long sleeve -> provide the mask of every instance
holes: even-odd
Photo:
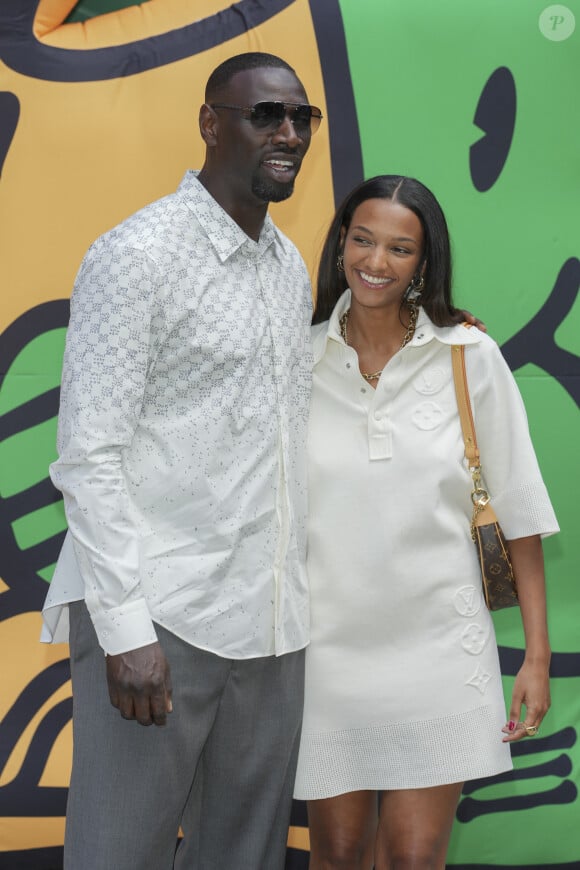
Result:
[[[69,529],[45,602],[43,639],[59,641],[67,638],[67,603],[85,599],[104,652],[118,653],[154,642],[159,625],[197,647],[236,659],[286,653],[303,647],[308,639],[308,593],[305,568],[305,445],[312,370],[307,322],[311,296],[305,266],[296,248],[266,219],[258,241],[249,238],[198,181],[195,172],[187,172],[177,191],[145,207],[96,241],[84,260],[74,289],[64,367],[58,442],[59,456],[50,473],[64,496]]]
[[[123,473],[123,452],[131,444],[138,422],[151,355],[151,307],[154,290],[154,266],[146,255],[134,249],[119,250],[101,238],[88,252],[79,272],[71,301],[71,315],[64,360],[58,438],[59,459],[51,466],[52,481],[63,492],[67,519],[85,589],[85,600],[104,651],[114,654],[148,644],[157,638],[140,584],[137,519]]]

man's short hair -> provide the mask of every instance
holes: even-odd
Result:
[[[216,96],[230,81],[235,74],[252,69],[271,68],[279,68],[288,70],[297,78],[295,70],[286,62],[279,57],[271,54],[259,52],[248,52],[231,57],[219,65],[212,73],[207,81],[205,93],[205,101],[208,102]]]

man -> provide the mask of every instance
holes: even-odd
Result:
[[[69,612],[74,708],[74,748],[65,842],[66,870],[186,870],[273,870],[283,868],[302,705],[304,648],[308,639],[308,599],[304,567],[306,494],[304,455],[311,372],[309,341],[310,287],[305,265],[293,245],[278,231],[267,214],[269,202],[288,198],[320,118],[291,67],[277,57],[251,52],[225,61],[209,78],[199,120],[207,155],[200,173],[188,172],[176,193],[150,205],[96,241],[83,261],[73,292],[63,374],[57,460],[51,467],[52,480],[64,495],[69,531],[45,607],[46,639],[63,639],[64,617]],[[184,835],[173,862],[179,825]]]

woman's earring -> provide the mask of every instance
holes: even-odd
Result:
[[[344,272],[344,260],[343,255],[342,253],[337,256],[337,259],[336,264],[338,271]]]
[[[406,289],[403,297],[404,301],[410,305],[416,306],[420,304],[421,296],[421,292],[424,286],[424,279],[422,275],[418,279],[415,275]]]

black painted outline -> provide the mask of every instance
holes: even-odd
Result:
[[[579,870],[580,866],[580,861],[571,861],[573,862],[559,863],[528,864],[530,863],[516,865],[512,864],[506,865],[498,863],[496,864],[446,864],[446,870]]]
[[[501,346],[502,353],[512,371],[531,363],[542,369],[551,377],[556,379],[580,408],[580,356],[558,346],[555,339],[555,333],[572,309],[576,301],[580,287],[580,258],[571,257],[562,264],[553,288],[545,301],[536,314],[516,333]]]
[[[0,788],[0,816],[6,818],[18,816],[61,817],[65,814],[67,787],[38,786],[46,763],[56,739],[72,717],[72,697],[67,697],[51,708],[39,723],[31,740],[19,771],[15,778]],[[70,679],[69,658],[63,658],[36,675],[25,687],[0,722],[0,772],[3,770],[23,732],[46,701]]]
[[[16,95],[9,91],[2,91],[0,94],[0,176],[1,178],[4,163],[11,145],[17,127],[20,114],[20,103]]]
[[[571,677],[575,678],[580,677],[580,652],[553,652],[551,657],[550,670],[550,678],[567,678]],[[522,666],[524,658],[524,651],[523,649],[500,646],[499,651],[501,673],[506,676],[516,676]]]
[[[153,37],[118,46],[86,50],[63,49],[47,45],[36,39],[33,32],[33,22],[40,0],[11,0],[0,12],[0,58],[16,72],[46,81],[79,82],[106,80],[138,74],[204,52],[260,25],[293,4],[297,0],[243,0],[220,12],[184,27]],[[342,16],[338,0],[310,0],[309,5],[318,47],[325,92],[330,133],[330,152],[335,206],[363,177],[362,150]]]
[[[498,180],[510,155],[517,117],[517,92],[514,76],[508,67],[503,66],[496,69],[488,78],[481,93],[476,109],[473,122],[483,133],[482,137],[471,146],[469,154],[470,173],[472,182],[478,192],[485,192],[491,189]]]
[[[121,45],[95,49],[64,49],[44,44],[35,37],[33,30],[35,16],[40,0],[9,0],[0,14],[0,57],[8,67],[23,75],[48,81],[61,82],[101,81],[137,74],[187,58],[213,48],[259,26],[292,4],[297,0],[242,0],[219,12],[181,28]]]
[[[63,846],[52,847],[4,852],[0,852],[0,870],[60,870],[63,865]]]
[[[349,64],[343,20],[338,0],[311,0],[310,7],[317,41],[326,97],[330,138],[331,160],[335,206],[339,204],[352,188],[363,180],[364,174],[362,151],[356,106]]]
[[[56,561],[65,535],[64,531],[24,550],[18,546],[12,528],[14,520],[48,504],[62,500],[62,496],[52,485],[49,479],[45,478],[17,494],[0,499],[0,573],[9,589],[2,594],[2,619],[8,619],[17,614],[41,609],[47,590],[47,583],[37,574],[38,570]],[[65,328],[69,319],[69,300],[54,300],[39,305],[25,312],[6,329],[0,338],[0,389],[14,360],[28,343],[48,331]],[[6,438],[57,415],[60,389],[54,388],[34,398],[0,417],[0,439]]]

